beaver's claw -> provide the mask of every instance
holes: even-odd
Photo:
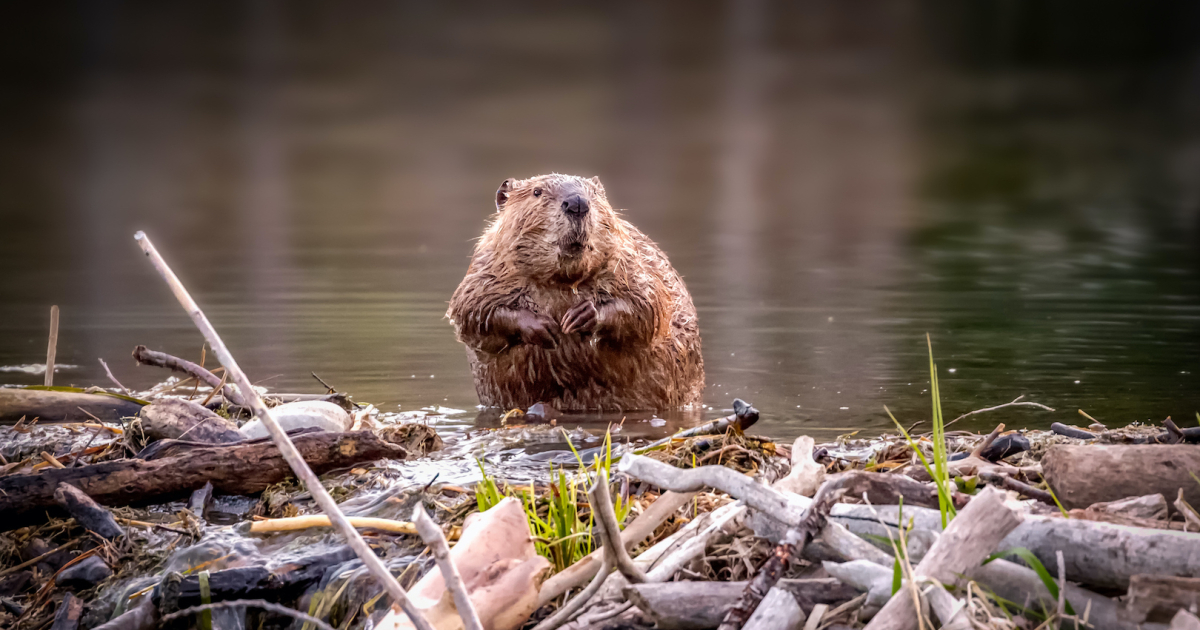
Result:
[[[517,328],[521,341],[526,344],[535,345],[547,349],[553,349],[557,347],[557,341],[555,337],[555,332],[556,325],[554,321],[547,317],[526,311],[518,315]]]
[[[561,327],[564,334],[569,334],[575,332],[590,333],[595,332],[599,324],[599,314],[593,302],[588,299],[571,308],[564,316],[561,322]]]

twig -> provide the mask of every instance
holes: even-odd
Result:
[[[980,409],[966,413],[945,424],[947,427],[961,420],[970,416],[1014,406],[1029,406],[1052,412],[1056,410],[1040,403],[1023,401],[1024,395],[1020,395],[1011,402],[991,407]]]
[[[302,612],[294,610],[282,605],[260,600],[231,600],[227,601],[199,605],[180,610],[163,616],[158,625],[166,624],[171,621],[202,612],[212,610],[246,607],[254,607],[312,624],[321,630],[336,630],[331,626],[322,620]]]
[[[309,372],[313,377],[327,389],[329,394],[333,394],[337,393],[336,389],[331,386],[313,372]]]
[[[483,630],[482,624],[459,571],[450,556],[450,550],[441,528],[429,517],[422,504],[418,502],[413,514],[413,521],[420,536],[432,552],[446,587],[451,593],[455,607],[462,620],[465,630]]]
[[[1053,433],[1076,439],[1092,440],[1097,438],[1097,435],[1074,426],[1067,425],[1056,422],[1051,424],[1050,428]]]
[[[995,440],[1005,428],[1005,424],[1001,423],[996,426],[996,427],[980,444],[976,446],[970,454],[970,456],[982,459],[982,453],[990,447]]]
[[[303,516],[262,520],[251,523],[250,533],[270,533],[301,530],[313,527],[331,527],[331,522],[328,516],[322,515],[307,515]],[[404,534],[418,534],[418,529],[413,523],[379,518],[363,517],[346,517],[347,521],[356,528],[368,528],[391,533]]]
[[[56,458],[52,455],[45,451],[41,451],[39,455],[45,462],[49,463],[53,467],[61,469],[66,467]]]
[[[42,554],[12,567],[0,571],[0,577],[3,577],[33,565],[56,553],[70,549],[86,538],[77,538],[68,542]]]
[[[1183,517],[1185,522],[1185,533],[1189,528],[1194,528],[1200,532],[1200,515],[1184,498],[1184,490],[1180,488],[1176,499],[1173,504]]]
[[[132,356],[140,364],[165,368],[178,373],[185,374],[205,383],[211,387],[217,388],[222,381],[214,373],[192,362],[166,353],[150,350],[145,345],[139,345],[134,348]],[[223,392],[227,400],[238,406],[247,406],[246,398],[249,394],[237,391],[229,385],[225,385]],[[184,383],[182,382],[175,384],[175,389]],[[197,308],[196,313],[203,315]],[[221,352],[217,352],[219,359]]]
[[[109,379],[121,390],[128,396],[132,396],[131,391],[118,381],[111,371],[109,367],[103,359],[104,358],[98,358],[98,360],[103,367]]]
[[[674,440],[704,435],[723,433],[730,427],[735,427],[739,431],[743,431],[757,422],[760,414],[758,410],[740,399],[735,399],[733,404],[734,414],[691,429],[685,430],[636,449],[632,452],[640,454],[670,443]]]
[[[131,526],[147,528],[155,528],[174,533],[191,536],[191,532],[164,524],[123,518],[114,516],[114,520],[120,523]]]
[[[210,392],[206,397],[201,404],[203,406],[207,406],[217,392],[223,390],[227,382],[227,380],[230,372],[226,371],[222,373],[220,382],[217,386],[212,388]]]
[[[1050,493],[1033,487],[1003,474],[990,471],[980,471],[979,478],[990,484],[998,485],[1008,490],[1014,491],[1021,495],[1031,498],[1052,506],[1057,505]]]
[[[310,493],[318,505],[329,517],[334,526],[347,541],[350,547],[363,562],[368,571],[386,590],[393,602],[398,603],[418,630],[434,630],[429,622],[414,605],[405,591],[358,532],[349,522],[273,416],[212,325],[143,232],[138,231],[135,238],[156,269],[170,287],[178,300],[214,350],[219,360],[247,398],[251,409],[267,429],[282,456]]]
[[[642,583],[646,581],[646,574],[633,563],[620,538],[620,531],[608,486],[608,477],[605,469],[600,469],[597,474],[595,483],[587,492],[593,514],[597,515],[604,548],[608,549],[614,559],[614,564],[630,583]]]
[[[59,306],[53,305],[50,312],[50,324],[44,384],[47,388],[53,386],[57,343],[59,331]]]
[[[603,556],[602,566],[590,583],[577,595],[561,607],[552,615],[535,626],[532,630],[554,630],[564,624],[588,602],[598,592],[612,570],[614,565],[610,548],[605,544]]]

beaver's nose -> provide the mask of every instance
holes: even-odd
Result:
[[[572,217],[577,218],[581,218],[589,212],[589,204],[581,195],[575,194],[570,196],[562,202],[561,207],[563,212]]]

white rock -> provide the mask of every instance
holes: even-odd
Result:
[[[352,419],[348,412],[337,405],[326,401],[298,401],[280,405],[271,409],[272,415],[285,432],[296,429],[314,427],[330,432],[344,432],[350,429]],[[265,437],[269,435],[264,425],[256,418],[241,426],[241,431],[250,439]]]

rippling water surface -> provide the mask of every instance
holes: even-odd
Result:
[[[98,5],[89,16],[31,15],[5,45],[21,52],[0,107],[0,364],[0,382],[40,383],[24,366],[43,361],[48,307],[62,307],[61,384],[104,384],[101,357],[129,387],[143,387],[164,377],[128,358],[137,343],[198,360],[202,340],[137,249],[131,234],[148,231],[254,379],[277,391],[319,391],[311,373],[389,412],[437,406],[461,409],[450,427],[471,427],[477,404],[464,355],[443,315],[503,178],[555,171],[601,176],[615,205],[664,248],[686,280],[699,310],[708,377],[705,417],[718,415],[740,396],[764,411],[759,431],[781,437],[886,429],[885,403],[905,422],[929,416],[926,332],[932,335],[947,418],[1026,395],[1058,412],[1004,411],[970,425],[1047,426],[1052,420],[1075,421],[1080,407],[1104,422],[1195,420],[1200,401],[1200,55],[1194,41],[1195,10],[1182,4],[1095,14],[1091,32],[1066,39],[1055,16],[1026,20],[1029,4],[1007,3],[1012,16],[922,3],[863,13],[850,3],[749,2],[714,5],[623,3],[600,7],[450,8],[408,4],[307,5],[266,2],[157,6]],[[697,417],[631,418],[629,430],[661,435]]]

